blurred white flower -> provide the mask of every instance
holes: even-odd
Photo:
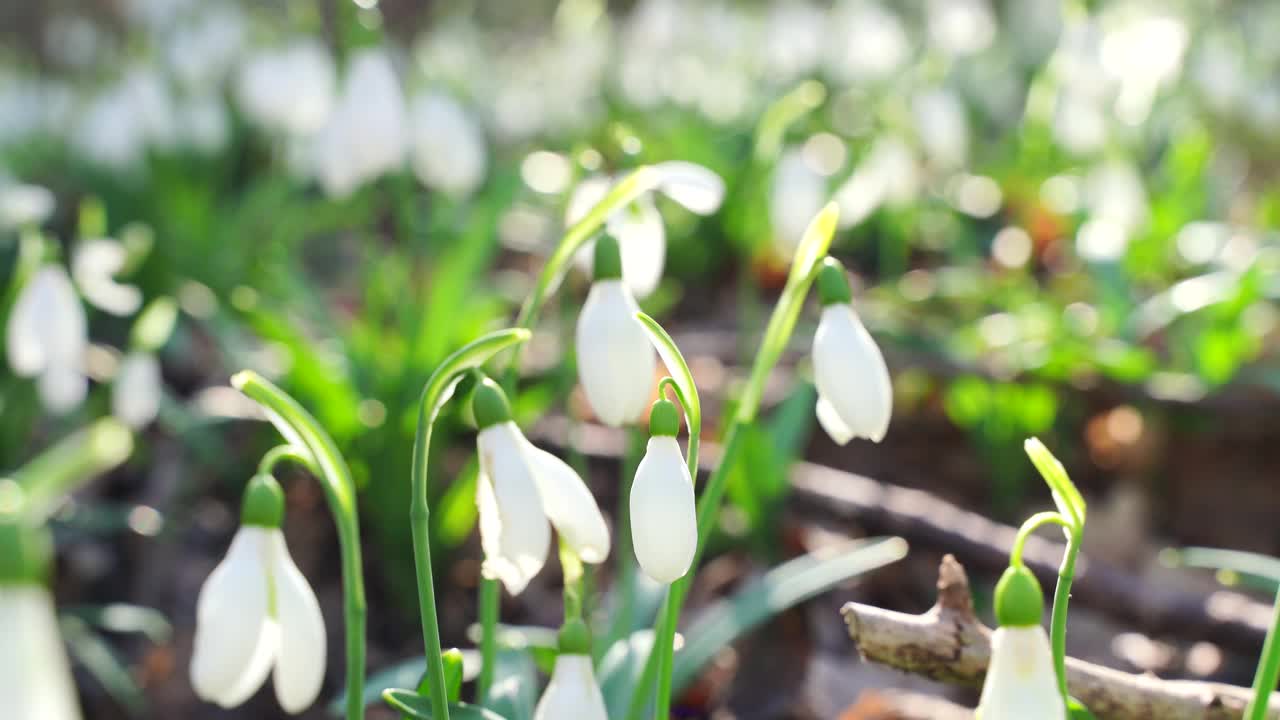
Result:
[[[6,720],[77,720],[81,718],[75,686],[59,629],[52,598],[45,587],[29,584],[11,584],[0,582],[0,696],[3,700]]]
[[[111,403],[113,415],[132,428],[139,429],[150,423],[158,414],[163,392],[163,384],[159,362],[153,354],[142,352],[131,352],[121,360],[112,388]]]
[[[405,102],[399,79],[386,50],[374,48],[358,51],[351,59],[338,102],[327,124],[318,137],[318,172],[320,181],[327,194],[334,197],[345,197],[361,185],[400,168],[404,162],[408,144],[408,124]]]
[[[61,414],[72,410],[82,402],[87,392],[88,382],[83,370],[85,353],[87,349],[87,323],[85,313],[69,277],[61,265],[49,264],[36,271],[20,291],[10,313],[6,330],[6,347],[9,363],[16,376],[37,378],[37,388],[43,403],[50,411]]]
[[[557,657],[550,681],[536,707],[533,720],[609,720],[602,693],[595,677],[591,657],[586,655],[561,654]]]
[[[119,172],[126,172],[137,169],[149,149],[170,149],[179,137],[177,111],[167,84],[155,68],[140,65],[129,69],[119,83],[99,94],[84,113],[77,130],[76,139],[79,149],[93,162]]]
[[[483,383],[476,391],[474,404],[477,423],[481,428],[476,440],[480,467],[477,485],[477,502],[484,560],[482,570],[486,577],[500,579],[510,593],[519,595],[544,564],[550,545],[550,525],[554,525],[564,541],[585,563],[602,563],[610,551],[610,534],[594,498],[580,476],[562,460],[530,443],[510,417],[505,398],[497,387]]]
[[[812,71],[821,60],[827,23],[826,11],[804,0],[787,0],[772,5],[763,23],[765,35],[762,51],[764,66],[774,80],[789,82]]]
[[[225,107],[221,99],[213,95],[198,95],[184,100],[177,109],[179,120],[179,134],[182,141],[200,152],[210,155],[217,153],[225,148],[230,138],[230,127]]]
[[[246,21],[236,3],[205,3],[196,15],[166,34],[168,42],[166,56],[168,64],[177,80],[188,90],[200,93],[216,92],[242,50],[246,34]]]
[[[285,48],[258,51],[242,65],[237,77],[236,94],[239,105],[249,119],[273,132],[306,136],[321,130],[329,118],[335,100],[336,72],[330,52],[317,40],[307,38],[296,40]]]
[[[656,356],[647,334],[635,316],[639,309],[630,291],[620,278],[599,278],[592,286],[581,312],[576,330],[576,345],[578,373],[585,395],[595,414],[605,424],[615,427],[633,422],[642,416],[652,395]]]
[[[848,82],[880,79],[897,69],[908,57],[910,42],[898,16],[878,3],[865,0],[846,0],[837,6],[830,21],[832,37],[826,44],[828,50],[827,65],[834,74]]]
[[[281,529],[247,524],[237,532],[226,556],[202,586],[197,603],[197,622],[190,673],[192,685],[200,698],[230,709],[247,701],[274,671],[274,688],[281,707],[289,713],[298,714],[314,703],[323,683],[327,649],[325,626],[315,594],[290,557]]]
[[[912,101],[916,129],[923,147],[932,161],[945,168],[958,168],[964,166],[967,160],[969,143],[969,127],[964,105],[954,92],[939,88],[917,94]]]
[[[45,188],[37,185],[17,183],[7,183],[0,178],[0,230],[4,229],[41,226],[52,214],[55,206],[55,199],[52,192]]]
[[[840,207],[839,228],[853,227],[870,215],[883,204],[904,204],[912,201],[918,195],[920,182],[919,164],[911,148],[902,139],[895,136],[885,136],[877,140],[865,158],[835,194],[835,199]]]
[[[92,238],[79,241],[74,250],[71,264],[72,276],[84,297],[97,308],[114,315],[121,316],[131,315],[139,309],[143,299],[141,291],[135,286],[119,283],[113,276],[124,269],[129,256],[123,244],[111,238]]]
[[[616,211],[607,221],[607,229],[618,241],[621,253],[623,278],[637,298],[647,297],[660,282],[665,261],[666,238],[664,223],[648,193],[629,206]],[[709,216],[720,207],[725,191],[723,180],[711,170],[694,163],[671,161],[654,165],[653,170],[659,175],[657,190],[696,214]],[[566,209],[565,225],[572,225],[580,220],[607,195],[616,179],[605,176],[595,176],[582,181],[574,190]],[[574,259],[579,267],[589,273],[593,262],[594,242],[585,244]]]
[[[1000,627],[993,633],[991,658],[978,707],[982,720],[1066,720],[1067,713],[1057,682],[1049,639],[1043,627],[1036,625],[1024,627]]]
[[[928,29],[930,38],[940,49],[955,55],[969,55],[985,49],[993,42],[997,28],[996,19],[987,0],[930,0],[928,4]]]
[[[487,162],[487,151],[483,130],[461,105],[451,97],[442,93],[431,92],[420,95],[412,101],[409,112],[412,135],[412,165],[420,181],[426,186],[454,196],[468,196],[484,182]]]
[[[780,257],[791,258],[812,218],[821,210],[827,200],[827,190],[825,178],[813,169],[800,148],[788,148],[780,157],[773,174],[769,208],[773,234],[774,247]]]
[[[892,412],[893,394],[890,376],[880,350],[851,305],[847,278],[839,264],[828,261],[819,278],[819,289],[824,306],[813,344],[813,367],[818,396],[816,411],[819,422],[833,440],[842,445],[855,437],[864,437],[876,442],[882,440],[887,430]]]
[[[629,500],[633,547],[640,567],[649,577],[661,583],[673,583],[689,571],[696,553],[698,538],[696,504],[692,479],[678,443],[674,434],[655,434],[648,441],[646,453],[637,468]]]

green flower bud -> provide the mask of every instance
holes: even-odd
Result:
[[[565,621],[558,634],[558,646],[561,654],[590,655],[592,642],[590,630],[583,620],[575,618]]]
[[[604,233],[596,240],[593,259],[593,280],[598,281],[622,278],[622,264],[618,242],[610,233]]]
[[[653,403],[650,413],[650,436],[675,436],[679,433],[680,421],[679,413],[674,403],[665,399],[659,399]]]
[[[995,592],[995,613],[999,625],[1011,627],[1026,627],[1040,625],[1043,613],[1044,599],[1040,584],[1031,571],[1023,565],[1008,567],[997,584]]]
[[[842,264],[839,260],[828,256],[823,261],[817,280],[820,301],[824,307],[829,305],[849,303],[852,298],[848,277]]]
[[[279,528],[283,520],[285,505],[284,491],[274,477],[268,474],[260,474],[254,476],[249,482],[244,492],[242,504],[241,521],[242,525],[270,528]]]
[[[511,420],[511,411],[505,393],[492,379],[486,378],[476,388],[472,397],[472,408],[478,429],[482,429]]]

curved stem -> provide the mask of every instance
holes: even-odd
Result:
[[[364,713],[363,689],[365,672],[366,604],[355,488],[350,472],[335,443],[315,419],[295,400],[278,387],[251,371],[241,371],[230,380],[234,386],[265,409],[272,422],[297,450],[304,448],[311,462],[303,460],[304,464],[314,469],[324,491],[338,531],[342,566],[346,639],[346,664],[347,720],[362,720]],[[281,450],[279,460],[286,456]]]
[[[1010,554],[1010,565],[1022,566],[1023,547],[1027,539],[1038,529],[1047,524],[1058,524],[1070,532],[1073,526],[1067,519],[1059,513],[1050,511],[1045,511],[1036,514],[1024,521],[1017,533]]]
[[[1071,587],[1074,577],[1076,559],[1081,547],[1083,536],[1082,528],[1071,525],[1068,529],[1068,542],[1059,571],[1058,580],[1055,591],[1051,622],[1051,642],[1054,658],[1054,663],[1060,691],[1065,702],[1070,702],[1066,676],[1065,658],[1066,624]]]
[[[275,466],[282,462],[289,461],[296,462],[318,477],[322,475],[320,468],[307,452],[289,444],[282,444],[271,449],[264,455],[259,464],[258,473],[270,475],[274,473]]]

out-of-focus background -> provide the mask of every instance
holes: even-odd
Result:
[[[1033,434],[1056,450],[1092,503],[1086,553],[1112,575],[1073,604],[1071,653],[1124,669],[1248,684],[1262,635],[1234,631],[1190,606],[1218,591],[1210,579],[1161,567],[1159,548],[1192,543],[1280,553],[1277,304],[1280,287],[1280,5],[1270,0],[1101,1],[1041,0],[502,2],[143,0],[0,2],[0,270],[14,274],[23,233],[39,226],[71,262],[98,247],[73,275],[89,309],[88,398],[69,410],[6,370],[1,382],[0,467],[15,468],[57,438],[105,412],[138,307],[163,295],[178,300],[178,330],[158,353],[163,387],[157,419],[141,430],[131,460],[75,497],[57,516],[59,605],[79,622],[69,634],[87,718],[278,717],[270,690],[234,714],[198,703],[186,681],[196,592],[235,531],[239,492],[275,436],[226,385],[231,372],[248,366],[280,381],[334,434],[359,480],[371,611],[369,662],[374,671],[419,654],[406,501],[416,399],[431,369],[458,345],[509,320],[565,225],[565,205],[578,181],[666,159],[699,162],[724,177],[728,192],[720,212],[702,219],[660,198],[668,244],[665,278],[641,305],[674,332],[707,397],[709,442],[744,374],[805,223],[831,198],[842,210],[833,250],[855,274],[855,305],[890,362],[897,405],[885,442],[836,446],[814,425],[807,348],[817,314],[810,309],[767,393],[764,429],[751,439],[749,470],[735,475],[692,611],[775,563],[837,536],[898,532],[914,545],[910,559],[776,618],[720,657],[680,703],[694,717],[777,718],[888,717],[896,691],[973,696],[866,665],[856,659],[836,609],[851,598],[916,613],[931,604],[938,557],[952,551],[972,569],[981,611],[1000,561],[971,512],[1012,525],[1051,502],[1020,447]],[[576,385],[570,342],[586,279],[571,275],[531,345],[516,411],[533,436],[584,463],[603,507],[614,507],[621,437],[596,427]],[[478,574],[472,430],[452,415],[436,439],[432,489],[444,642],[466,646]],[[341,691],[341,605],[335,536],[319,489],[297,473],[287,473],[289,547],[320,596],[332,639],[325,699]],[[549,568],[521,598],[504,600],[505,620],[552,626],[559,620],[557,571]],[[164,615],[113,623],[103,609],[128,601]],[[787,467],[801,459],[865,477],[825,479]],[[877,504],[897,487],[916,488],[889,511]],[[854,487],[864,502],[835,502]]]

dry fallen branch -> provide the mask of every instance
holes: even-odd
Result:
[[[962,566],[951,555],[945,556],[939,571],[937,604],[923,615],[906,614],[851,602],[842,610],[850,635],[864,658],[936,680],[967,685],[981,685],[990,657],[990,632],[974,615],[968,580]],[[1250,691],[1235,686],[1191,681],[1165,681],[1149,675],[1136,675],[1068,658],[1068,683],[1072,692],[1102,720],[1224,720],[1241,718]],[[1270,716],[1280,718],[1280,702],[1273,700]]]

